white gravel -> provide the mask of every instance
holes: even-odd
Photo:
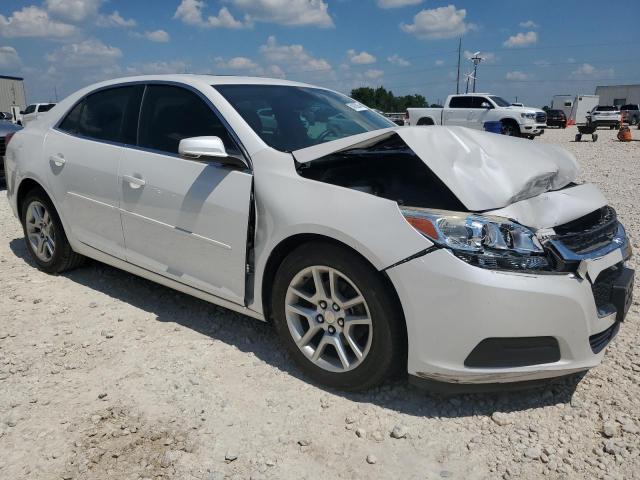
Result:
[[[620,333],[608,349],[603,364],[580,379],[566,380],[552,387],[528,392],[439,397],[401,383],[388,384],[371,392],[346,395],[312,386],[289,364],[271,327],[95,262],[68,274],[52,277],[36,270],[27,256],[19,224],[10,211],[2,189],[0,197],[0,479],[96,479],[351,478],[418,479],[569,478],[640,479],[640,317],[637,299]],[[615,133],[601,129],[599,142],[572,143],[575,129],[550,130],[538,141],[558,143],[576,154],[584,169],[583,178],[599,185],[627,227],[637,253],[640,249],[640,144],[616,142]]]

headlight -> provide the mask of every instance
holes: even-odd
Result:
[[[470,214],[463,212],[455,212],[405,208],[401,210],[405,218],[415,229],[438,245],[448,248],[458,257],[469,263],[483,268],[509,270],[550,270],[550,263],[541,244],[533,232],[527,228],[501,217]]]
[[[536,118],[536,114],[534,113],[521,113],[521,118],[526,119],[528,119],[532,120]]]

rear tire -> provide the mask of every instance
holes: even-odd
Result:
[[[63,228],[62,223],[52,203],[42,189],[35,189],[28,192],[21,205],[21,220],[27,249],[39,269],[48,273],[55,274],[78,267],[84,262],[85,257],[74,252],[69,243]]]
[[[301,370],[314,381],[328,387],[351,391],[368,389],[406,368],[406,334],[401,308],[381,274],[355,253],[344,247],[325,242],[312,242],[300,246],[287,256],[277,271],[271,297],[271,310],[275,326],[281,340]],[[357,298],[362,300],[348,308]]]

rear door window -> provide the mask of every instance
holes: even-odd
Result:
[[[119,143],[136,144],[137,122],[141,99],[144,86],[140,85],[109,88],[89,95],[75,106],[67,115],[58,127],[68,133],[76,134],[93,139]]]
[[[472,97],[459,96],[457,97],[452,97],[449,104],[449,108],[472,108]]]

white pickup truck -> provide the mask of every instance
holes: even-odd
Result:
[[[536,136],[543,134],[546,127],[546,115],[544,111],[527,107],[514,106],[500,97],[485,93],[451,95],[447,98],[444,108],[408,108],[405,117],[405,125],[432,125],[463,126],[483,130],[485,122],[501,122],[501,133],[508,135],[526,137],[532,139]]]

